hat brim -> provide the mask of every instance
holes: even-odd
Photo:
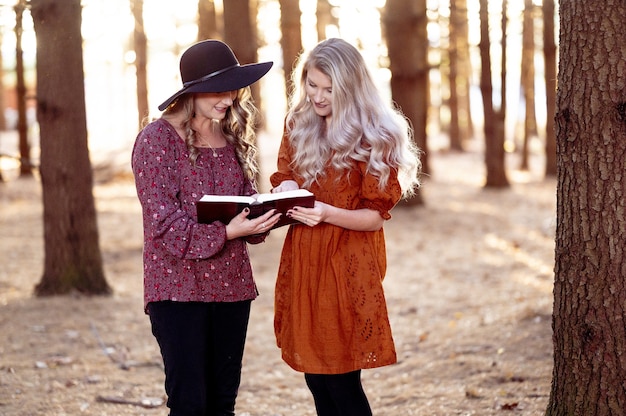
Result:
[[[272,68],[273,62],[263,62],[238,66],[209,79],[192,85],[188,87],[184,87],[158,106],[159,111],[163,111],[182,95],[188,93],[195,93],[214,92],[216,93],[237,90],[248,86],[254,83],[264,76]]]

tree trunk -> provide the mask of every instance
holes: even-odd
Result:
[[[338,27],[338,19],[332,15],[333,6],[330,4],[329,0],[317,0],[316,17],[316,26],[318,42],[327,38],[327,27],[332,26]],[[287,0],[281,0],[282,3]]]
[[[40,128],[41,156],[41,172],[43,195],[43,214],[45,253],[44,272],[41,280],[35,289],[37,295],[61,294],[76,291],[91,294],[106,294],[111,292],[104,276],[98,238],[95,204],[92,191],[93,182],[87,142],[87,137],[81,27],[81,9],[80,0],[32,0],[30,3],[37,43],[36,56],[37,86],[37,115]]]
[[[470,57],[468,12],[467,7],[467,0],[454,0],[455,6],[455,22],[457,42],[457,57],[458,63],[457,68],[458,72],[457,85],[458,107],[461,138],[463,142],[473,137],[474,133],[473,121],[471,114],[470,91],[472,72],[472,66]]]
[[[533,10],[534,6],[532,0],[525,0],[525,6],[523,14],[523,40],[521,64],[521,84],[525,108],[524,119],[524,124],[522,144],[522,152],[520,166],[520,170],[529,170],[529,142],[531,137],[537,135],[535,104],[535,91],[534,87],[535,77],[535,69],[534,56],[535,52]]]
[[[626,360],[624,354],[626,347],[625,307],[626,303],[626,192],[623,180],[626,164],[626,100],[624,93],[626,74],[626,33],[623,26],[626,21],[626,5],[620,0],[584,1],[560,0],[561,28],[556,125],[557,149],[557,207],[556,254],[553,316],[554,362],[552,388],[546,415],[592,415],[596,416],[623,415],[626,408]]]
[[[144,0],[131,0],[131,7],[134,18],[134,34],[133,38],[136,57],[135,63],[136,71],[136,88],[138,115],[138,131],[142,128],[145,120],[149,115],[148,91],[147,82],[147,39],[144,28],[143,13],[143,6]]]
[[[217,39],[221,38],[219,29],[217,23],[217,18],[214,0],[198,0],[198,31],[197,40],[200,41],[210,39]]]
[[[392,98],[412,123],[414,131],[414,139],[418,147],[423,151],[422,165],[424,173],[430,173],[426,135],[429,96],[428,85],[429,67],[427,54],[428,50],[428,41],[426,31],[427,20],[426,9],[426,0],[387,0],[383,22],[390,62]],[[406,202],[410,205],[423,205],[423,200],[420,192],[415,197]]]
[[[486,187],[505,187],[509,186],[505,168],[504,135],[505,96],[505,66],[502,67],[501,77],[502,83],[502,102],[499,111],[494,111],[493,99],[492,95],[493,91],[490,48],[491,44],[489,37],[488,0],[480,0],[480,21],[481,39],[479,45],[481,61],[481,82],[480,87],[483,100],[484,118],[485,152],[486,174]],[[504,44],[502,61],[505,62],[506,57]],[[506,40],[504,32],[502,38],[503,45]]]
[[[6,89],[3,77],[4,73],[4,60],[1,53],[0,55],[0,131],[4,131],[7,130],[7,121],[5,116],[6,108],[6,102],[5,91]],[[3,38],[4,38],[2,33],[0,33],[0,45],[3,44]],[[0,181],[2,180],[0,172]]]
[[[223,3],[224,29],[224,40],[232,49],[241,64],[246,64],[258,61],[258,50],[256,26],[256,18],[257,13],[256,0],[228,0]],[[258,82],[251,86],[251,92],[257,107],[261,107],[260,87]],[[259,119],[259,124],[263,121]]]
[[[294,64],[298,56],[302,51],[301,26],[300,22],[301,16],[301,11],[299,7],[299,3],[292,0],[280,0],[281,18],[280,17],[281,35],[281,43],[283,62],[283,68],[285,83],[285,88],[286,96],[289,97],[290,79],[290,75]]]
[[[20,160],[20,177],[32,177],[31,149],[28,136],[28,128],[26,106],[26,88],[24,72],[24,67],[22,43],[23,23],[23,13],[26,6],[22,0],[15,6],[16,18],[15,32],[16,36],[16,81],[17,119],[17,127],[19,140]]]
[[[545,72],[546,98],[546,111],[547,109],[545,149],[546,155],[545,177],[551,177],[556,176],[557,171],[556,156],[556,147],[555,126],[554,119],[556,111],[556,81],[557,77],[556,70],[556,55],[555,32],[554,22],[555,18],[554,14],[555,6],[554,0],[543,0],[543,45]]]
[[[463,141],[461,135],[461,130],[459,112],[459,96],[458,92],[460,83],[459,66],[459,42],[458,27],[459,13],[455,0],[451,0],[450,5],[449,36],[449,46],[448,50],[449,62],[449,83],[450,95],[449,99],[450,119],[449,137],[450,139],[450,150],[463,151]]]

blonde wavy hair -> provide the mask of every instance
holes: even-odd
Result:
[[[237,91],[237,95],[228,109],[225,116],[219,123],[221,131],[228,142],[233,145],[239,162],[248,179],[255,181],[259,171],[256,157],[257,153],[255,124],[258,111],[253,101],[249,86]],[[162,117],[167,120],[177,117],[181,111],[184,115],[181,125],[185,132],[185,140],[189,153],[190,162],[195,165],[199,152],[196,146],[196,133],[191,127],[191,123],[195,115],[193,100],[194,94],[190,93],[181,96],[163,112]]]
[[[412,140],[413,131],[407,118],[396,108],[385,101],[376,87],[362,56],[355,47],[342,39],[331,38],[321,42],[306,55],[301,55],[291,77],[290,106],[286,118],[286,130],[294,151],[293,170],[304,179],[304,187],[320,180],[325,174],[325,167],[329,165],[349,176],[355,162],[366,162],[368,172],[378,177],[380,187],[385,188],[392,170],[397,170],[404,197],[412,195],[419,184],[419,173],[421,169],[420,152]],[[305,88],[308,72],[313,67],[330,78],[332,87],[332,112],[329,124],[315,113],[312,103],[308,100]]]

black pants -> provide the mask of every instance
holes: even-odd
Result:
[[[371,416],[372,412],[367,398],[362,387],[360,376],[361,370],[343,374],[305,374],[305,380],[313,396],[317,413],[318,416]]]
[[[167,404],[170,409],[170,416],[219,416],[234,415],[234,408],[240,382],[243,353],[250,311],[251,301],[225,303],[183,302],[160,301],[148,304],[148,310],[152,326],[152,332],[159,345],[165,368],[165,388],[168,398]]]

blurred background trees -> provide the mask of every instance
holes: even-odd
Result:
[[[431,141],[435,150],[463,151],[469,148],[486,152],[485,187],[506,186],[507,154],[520,153],[521,159],[516,169],[529,170],[528,154],[545,160],[546,175],[555,175],[551,111],[554,107],[556,53],[554,1],[527,0],[523,3],[491,0],[371,0],[359,2],[319,0],[314,2],[290,0],[186,0],[179,2],[132,0],[82,0],[83,27],[89,135],[90,148],[126,149],[144,117],[157,115],[156,106],[162,97],[178,87],[177,59],[182,50],[198,39],[217,37],[231,44],[242,63],[262,59],[275,60],[274,77],[256,85],[255,97],[264,114],[284,112],[286,102],[275,94],[289,91],[288,76],[299,53],[325,37],[342,36],[362,50],[381,86],[409,117],[416,131],[416,142],[425,150],[424,161],[425,171],[432,175],[428,161]],[[14,131],[15,119],[27,119],[26,113],[15,117],[19,105],[26,103],[32,115],[33,102],[28,100],[35,88],[33,30],[27,0],[0,0],[0,12],[4,61],[4,110],[0,115],[14,119],[7,123],[9,131]],[[12,151],[9,135],[0,139],[0,172],[12,171],[17,163],[36,166],[39,155],[37,129],[31,114],[27,141],[34,149],[23,146],[19,155]],[[26,66],[21,70],[16,60],[7,51],[18,51],[22,47],[26,54]],[[118,127],[102,126],[104,113],[119,119]],[[18,73],[26,74],[24,88],[20,89],[15,80]],[[497,112],[484,116],[489,109],[488,100]],[[492,165],[497,169],[496,179],[491,181]],[[282,78],[283,88],[273,82]],[[131,84],[136,93],[130,95]]]
[[[0,0],[3,69],[0,117],[6,118],[6,129],[0,133],[0,171],[19,176],[31,176],[35,166],[43,188],[46,263],[38,294],[52,294],[78,290],[90,293],[109,293],[102,271],[92,190],[94,175],[105,171],[104,179],[113,177],[118,170],[126,170],[134,138],[146,117],[157,117],[156,105],[180,87],[177,58],[189,44],[209,36],[226,40],[242,63],[273,59],[275,67],[252,91],[264,117],[263,132],[279,142],[289,87],[289,74],[299,53],[326,37],[341,36],[361,50],[381,89],[402,109],[413,125],[416,144],[423,150],[424,173],[434,176],[428,160],[433,151],[464,151],[469,148],[485,154],[485,187],[508,188],[506,155],[523,151],[521,169],[530,169],[528,158],[554,160],[554,147],[548,142],[551,114],[546,109],[554,109],[554,69],[541,64],[542,55],[550,65],[555,65],[554,5],[489,0],[370,0],[361,2],[320,0],[316,2],[288,0],[182,0],[178,2],[131,0]],[[419,206],[427,202],[420,193],[406,204]],[[536,41],[536,28],[543,28],[543,44]],[[553,164],[546,162],[546,174],[551,174]]]

